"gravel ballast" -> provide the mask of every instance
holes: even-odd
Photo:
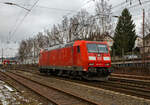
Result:
[[[25,73],[26,75],[26,77],[30,78],[39,82],[58,89],[63,90],[72,94],[77,95],[83,98],[86,98],[90,100],[95,102],[100,105],[150,105],[150,100],[133,96],[127,95],[117,92],[107,90],[95,87],[85,85],[71,82],[54,78],[49,77],[45,77],[29,73]],[[24,74],[19,74],[22,75]]]

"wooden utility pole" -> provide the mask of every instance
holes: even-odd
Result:
[[[2,49],[2,64],[3,62],[3,47]]]
[[[33,59],[35,65],[35,40],[33,43],[33,57],[34,55]]]
[[[143,8],[143,64],[145,68],[145,38],[144,40],[145,36],[145,10]]]

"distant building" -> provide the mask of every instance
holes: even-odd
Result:
[[[108,44],[110,51],[111,49],[112,45],[113,47],[113,41],[114,43],[113,38],[113,37],[109,35],[104,35],[103,37],[103,41],[106,41]]]
[[[143,38],[139,36],[138,35],[135,41],[135,45],[134,48],[141,48],[143,45]]]
[[[111,51],[111,47],[113,46],[114,41],[112,36],[108,35],[103,35],[103,41],[107,41],[108,45]],[[140,50],[143,46],[143,38],[139,36],[138,35],[135,41],[135,45],[134,48],[138,48]]]
[[[142,46],[140,47],[140,53],[143,54],[143,52],[145,52],[145,54],[147,54],[150,55],[150,34],[146,35],[144,39],[145,47],[143,48],[143,40],[140,45]],[[143,39],[142,37],[141,39]],[[145,51],[144,51],[145,50]]]
[[[103,34],[105,35],[101,35],[99,39],[98,37],[99,41],[101,38],[101,41],[106,41],[107,42],[110,49],[111,51],[111,47],[112,47],[114,42],[113,37],[108,34]],[[143,47],[143,38],[139,36],[137,36],[137,39],[136,37],[134,48],[139,49],[139,53],[140,52],[144,49],[140,49]],[[149,42],[150,44],[150,41],[146,38]],[[149,34],[149,36],[150,36],[150,35]],[[95,39],[94,38],[94,40],[95,40]],[[148,42],[147,41],[147,43],[148,43]]]
[[[113,42],[113,37],[111,36],[107,33],[106,33],[102,35],[98,34],[94,34],[90,36],[93,36],[89,39],[95,41],[106,41],[108,44],[110,51],[113,44],[114,40]]]
[[[145,45],[145,53],[149,54],[150,52],[150,34],[146,35],[144,39]]]

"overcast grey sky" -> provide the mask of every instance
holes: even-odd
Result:
[[[94,0],[44,0],[40,0],[30,13],[29,13],[22,23],[21,21],[24,16],[27,12],[27,11],[18,7],[3,4],[2,2],[12,2],[20,5],[24,7],[29,8],[34,4],[36,0],[0,0],[0,44],[1,42],[0,49],[0,57],[1,55],[1,48],[4,48],[4,56],[14,56],[17,51],[17,50],[19,43],[22,39],[26,39],[35,35],[39,32],[44,30],[45,29],[50,29],[53,24],[56,24],[61,22],[63,16],[68,15],[66,14],[71,13],[70,15],[74,14],[81,9],[81,7],[86,9],[91,13],[93,13],[94,9]],[[141,22],[142,20],[142,6],[134,7],[130,9],[131,14],[133,14],[133,18],[136,25],[137,32],[139,31]],[[114,16],[115,15],[120,15],[121,12],[123,8],[128,7],[132,7],[133,5],[130,6],[129,3],[125,3],[120,6],[115,8],[112,11]],[[110,5],[115,6],[126,0],[107,0]],[[148,5],[144,5],[143,9],[144,8],[148,11],[150,2]],[[133,2],[138,3],[138,0],[132,0]],[[115,21],[118,19],[112,19]],[[143,1],[148,1],[146,0],[140,0]],[[10,42],[9,44],[6,42]],[[16,43],[13,42],[18,42]]]

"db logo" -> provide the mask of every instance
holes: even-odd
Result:
[[[97,60],[102,60],[101,57],[98,57]]]

